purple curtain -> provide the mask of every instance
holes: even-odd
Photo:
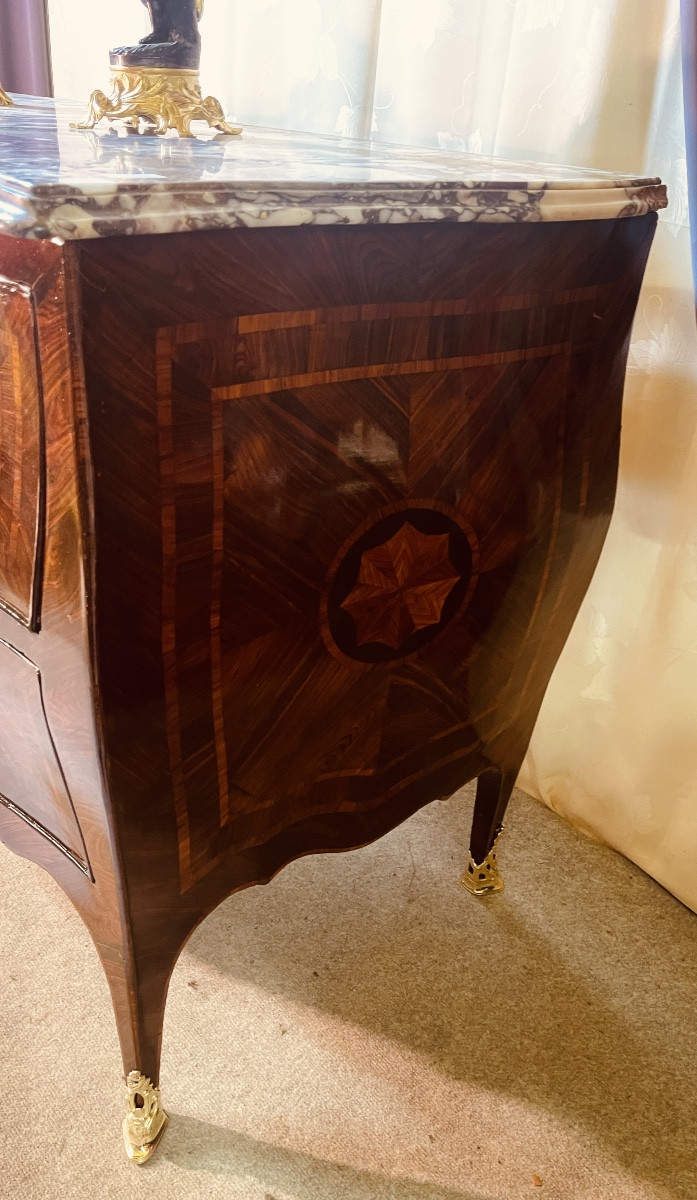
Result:
[[[45,0],[0,0],[0,82],[6,91],[42,96],[52,95],[52,85],[47,13]]]
[[[697,5],[695,0],[681,0],[681,22],[684,108],[688,177],[688,193],[690,218],[693,276],[697,291]]]

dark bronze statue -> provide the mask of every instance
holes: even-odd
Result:
[[[199,70],[201,41],[198,25],[203,9],[203,0],[141,0],[149,12],[153,31],[134,46],[116,47],[110,53],[111,66],[118,69],[162,69]]]

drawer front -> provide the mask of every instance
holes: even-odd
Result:
[[[54,746],[45,715],[40,671],[29,659],[0,640],[0,802],[20,817],[67,855],[81,870],[90,875],[83,838]]]
[[[37,629],[39,621],[39,573],[43,477],[41,390],[33,299],[30,289],[0,279],[0,605],[24,625]]]

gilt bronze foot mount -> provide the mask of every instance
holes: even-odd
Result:
[[[159,1089],[137,1070],[130,1072],[126,1080],[126,1113],[123,1123],[123,1133],[126,1152],[130,1160],[139,1165],[144,1164],[152,1157],[165,1131],[169,1119],[161,1105]]]
[[[500,828],[493,845],[485,859],[480,863],[476,863],[470,854],[467,868],[461,879],[463,886],[473,895],[480,896],[500,893],[504,888],[504,882],[499,872],[497,857],[497,846],[502,831]]]

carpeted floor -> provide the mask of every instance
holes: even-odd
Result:
[[[127,1164],[120,1141],[120,1067],[107,987],[88,935],[67,901],[47,875],[0,847],[0,945],[3,985],[0,1024],[3,1072],[0,1195],[15,1200],[198,1200],[522,1200],[694,1200],[697,1196],[697,917],[616,853],[586,840],[521,792],[514,795],[500,857],[507,885],[504,895],[477,902],[459,886],[472,801],[470,788],[445,803],[432,805],[378,843],[357,853],[303,859],[269,885],[230,898],[196,932],[174,972],[166,1020],[161,1090],[172,1121],[156,1158],[142,1170]]]

